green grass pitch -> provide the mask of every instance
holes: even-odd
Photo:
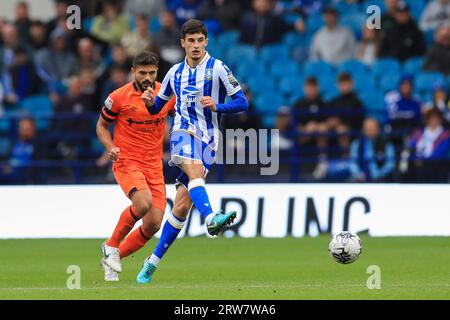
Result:
[[[103,281],[103,274],[99,264],[101,239],[76,240],[61,239],[49,240],[0,240],[0,299],[217,299],[221,300],[236,299],[450,299],[450,238],[371,238],[363,235],[363,253],[358,261],[350,265],[340,265],[331,259],[327,250],[329,235],[316,238],[255,239],[225,238],[209,239],[205,237],[179,239],[160,265],[151,284],[147,286],[136,285],[135,279],[143,261],[156,244],[155,238],[145,249],[124,260],[120,283],[107,283]],[[67,269],[71,265],[78,265],[81,270],[81,290],[70,290],[66,289]],[[372,264],[381,268],[381,290],[369,290],[366,285],[369,275],[366,270]]]

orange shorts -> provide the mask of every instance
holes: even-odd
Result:
[[[137,191],[149,189],[152,195],[152,206],[159,208],[164,212],[166,205],[166,189],[162,169],[158,172],[147,170],[143,170],[133,165],[115,163],[113,166],[113,171],[116,181],[130,200],[132,195]]]

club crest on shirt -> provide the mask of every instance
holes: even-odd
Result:
[[[213,69],[211,68],[207,68],[205,71],[205,80],[212,80],[213,78]]]

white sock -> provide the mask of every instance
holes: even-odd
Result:
[[[149,262],[156,266],[157,266],[159,262],[161,259],[155,255],[153,254],[152,254],[149,260]]]
[[[210,224],[212,219],[215,215],[215,213],[212,213],[208,215],[205,220],[206,224]]]

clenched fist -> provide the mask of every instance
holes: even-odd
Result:
[[[155,103],[155,99],[154,90],[150,87],[148,87],[141,96],[147,108],[148,107],[152,107]]]
[[[205,107],[211,109],[213,111],[217,111],[216,104],[214,100],[209,96],[203,96],[200,101],[204,108]]]
[[[108,155],[108,159],[114,162],[116,162],[119,158],[120,152],[120,148],[118,147],[113,147],[109,150]]]

